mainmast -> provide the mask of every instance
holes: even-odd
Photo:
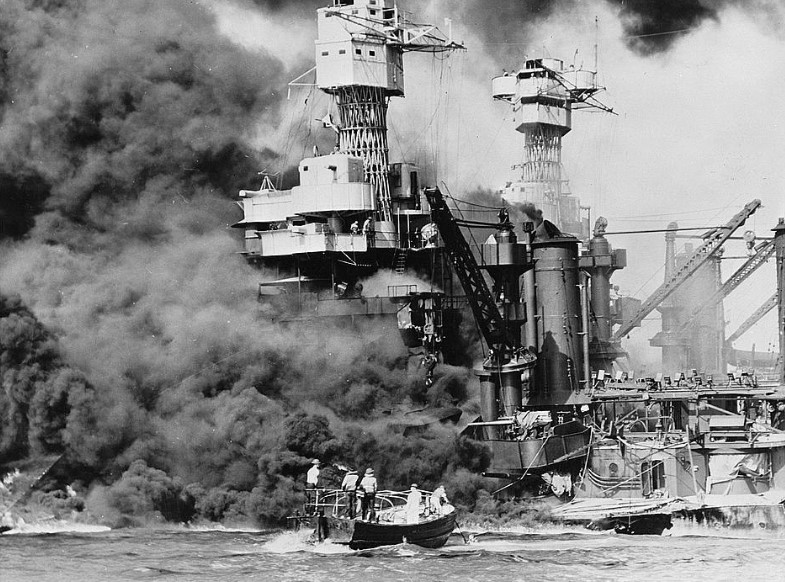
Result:
[[[528,59],[518,72],[507,72],[493,79],[492,91],[494,99],[503,100],[511,105],[515,114],[515,129],[524,135],[523,160],[512,168],[519,170],[502,191],[502,198],[513,204],[530,203],[543,211],[543,217],[557,225],[564,232],[583,238],[589,235],[588,219],[582,219],[579,199],[570,194],[563,172],[562,159],[562,137],[572,129],[572,110],[582,106],[611,111],[593,97],[603,89],[596,83],[596,72],[567,66],[558,58]]]

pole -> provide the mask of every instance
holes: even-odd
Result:
[[[583,365],[584,389],[588,390],[591,386],[591,372],[589,356],[589,313],[588,286],[589,276],[585,271],[581,271],[580,295],[581,301],[582,331]]]
[[[779,383],[785,385],[785,218],[780,217],[777,225],[773,230],[775,234],[774,238],[776,259],[777,278],[778,331],[779,343]]]

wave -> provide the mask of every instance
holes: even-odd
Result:
[[[63,533],[102,533],[111,531],[111,528],[102,525],[81,523],[65,520],[50,519],[45,521],[27,523],[23,520],[19,518],[12,528],[2,533],[2,535],[16,535],[20,534],[31,535],[43,535]]]
[[[279,533],[275,535],[261,546],[261,549],[266,552],[283,554],[287,553],[302,552],[325,554],[349,554],[354,552],[346,544],[332,543],[329,539],[322,542],[315,542],[311,540],[311,532],[304,530],[298,531],[287,531]]]

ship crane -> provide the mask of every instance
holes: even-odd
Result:
[[[754,255],[747,260],[730,278],[696,309],[692,312],[687,320],[677,331],[677,333],[683,333],[688,331],[694,324],[702,313],[707,310],[714,307],[716,304],[727,296],[771,257],[774,253],[775,248],[774,241],[770,240],[762,244]]]
[[[618,340],[624,337],[635,327],[639,326],[643,320],[667,298],[696,272],[732,235],[761,205],[761,201],[756,199],[749,203],[726,224],[710,231],[704,237],[705,241],[692,254],[670,279],[665,282],[649,296],[631,318],[623,323],[619,329],[613,334],[613,340]]]
[[[464,290],[466,297],[483,337],[489,348],[489,356],[473,371],[480,379],[480,402],[483,430],[486,438],[493,440],[498,439],[500,427],[496,425],[501,412],[504,417],[511,418],[523,404],[524,384],[530,389],[530,381],[538,358],[525,347],[521,346],[521,326],[525,320],[520,309],[523,305],[516,296],[518,292],[518,281],[522,273],[532,269],[533,265],[525,245],[517,242],[506,211],[500,212],[495,243],[484,247],[493,247],[493,251],[483,248],[483,265],[493,277],[501,309],[497,303],[473,254],[460,228],[461,222],[454,217],[440,191],[435,188],[426,188],[424,192],[430,206],[432,219],[438,229],[451,262]]]
[[[459,222],[450,211],[442,194],[437,188],[425,188],[425,193],[431,209],[432,219],[438,228],[456,273],[461,283],[477,323],[490,351],[488,365],[499,366],[520,363],[530,367],[534,364],[536,357],[520,345],[520,341],[514,338],[506,322],[498,308],[494,298],[467,242],[460,229]],[[499,226],[504,228],[504,223]]]

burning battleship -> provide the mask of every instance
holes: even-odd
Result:
[[[785,379],[767,383],[750,371],[728,375],[727,359],[733,353],[722,331],[722,298],[776,253],[779,289],[767,308],[778,306],[781,350],[785,307],[785,224],[776,225],[774,239],[758,244],[746,234],[751,256],[729,280],[721,282],[718,259],[725,245],[762,203],[754,199],[726,223],[703,234],[699,246],[675,253],[675,225],[667,232],[665,281],[645,300],[612,296],[611,275],[628,264],[625,249],[613,249],[607,238],[607,221],[599,217],[590,236],[588,211],[569,190],[561,172],[561,140],[571,129],[573,110],[588,107],[606,109],[596,98],[596,72],[567,67],[557,59],[528,59],[521,69],[493,79],[492,96],[514,106],[516,128],[525,138],[523,158],[503,190],[497,220],[488,222],[457,217],[438,188],[423,188],[417,167],[388,160],[386,113],[390,97],[404,95],[403,54],[408,51],[444,52],[463,48],[433,26],[416,25],[389,0],[338,0],[318,11],[315,84],[333,99],[338,114],[320,120],[336,137],[335,151],[300,161],[298,186],[281,192],[266,177],[259,190],[240,192],[246,257],[268,276],[258,284],[259,299],[293,320],[328,318],[348,324],[370,317],[381,330],[396,325],[406,345],[422,354],[428,381],[438,361],[455,362],[460,315],[472,312],[485,344],[485,358],[473,369],[479,382],[480,414],[465,428],[493,452],[486,476],[500,480],[499,495],[520,496],[550,489],[568,503],[553,511],[559,519],[632,533],[659,533],[676,518],[738,526],[785,526]],[[663,330],[651,342],[663,350],[663,373],[635,377],[621,341],[655,309],[662,313]],[[386,289],[367,290],[363,282],[376,273],[388,274]],[[467,233],[488,228],[493,233],[475,249],[467,242]]]

